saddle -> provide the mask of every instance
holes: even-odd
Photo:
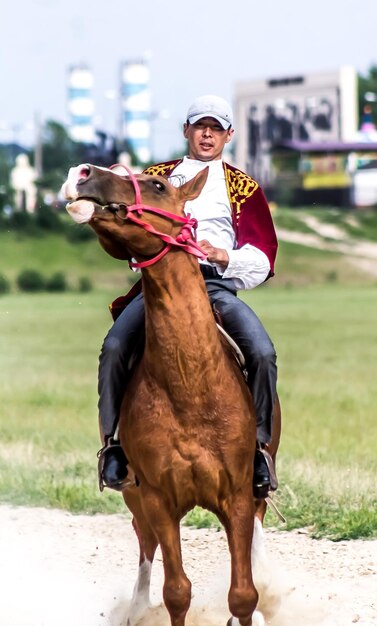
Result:
[[[240,368],[242,372],[246,382],[247,382],[248,378],[248,373],[246,367],[246,363],[245,358],[241,350],[237,344],[230,336],[225,330],[222,324],[221,317],[215,305],[213,305],[212,308],[216,323],[218,329],[221,334],[226,340],[230,346],[232,350],[233,355]]]

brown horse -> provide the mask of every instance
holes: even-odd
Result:
[[[118,259],[136,259],[141,265],[146,318],[144,353],[132,376],[121,407],[119,426],[120,441],[138,481],[123,490],[124,499],[133,516],[133,523],[140,545],[139,574],[129,612],[127,624],[131,626],[141,618],[149,604],[149,585],[152,561],[158,544],[162,552],[165,576],[163,596],[173,626],[184,626],[191,599],[191,584],[183,570],[180,541],[180,521],[187,512],[197,505],[215,513],[227,533],[231,562],[231,578],[228,599],[231,616],[227,625],[249,626],[253,623],[264,624],[263,616],[256,609],[258,594],[253,582],[251,552],[255,518],[257,531],[261,532],[266,503],[252,499],[253,462],[256,438],[255,416],[251,394],[229,346],[218,331],[197,259],[202,253],[191,237],[192,220],[184,216],[184,203],[198,196],[207,178],[207,168],[181,187],[175,188],[161,176],[123,176],[88,164],[71,169],[63,191],[70,202],[67,209],[76,222],[87,223],[93,228],[106,252]],[[275,457],[280,435],[280,414],[277,400],[271,451]]]

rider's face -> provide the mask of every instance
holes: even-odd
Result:
[[[190,158],[202,161],[207,161],[221,159],[225,144],[229,143],[234,132],[232,128],[225,130],[217,120],[211,117],[205,117],[194,124],[184,123],[184,136],[188,141]]]

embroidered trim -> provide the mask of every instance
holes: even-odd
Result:
[[[258,188],[259,184],[247,174],[223,162],[227,192],[236,221],[238,223],[243,204],[249,199]],[[153,165],[145,169],[143,173],[150,175],[158,175],[165,176],[171,174],[178,164],[182,162],[182,159],[175,161]]]
[[[145,169],[143,173],[149,175],[159,175],[164,176],[167,174],[171,173],[171,172],[177,165],[179,161],[175,161],[175,162],[169,164],[165,163],[161,163],[159,164],[153,165]]]
[[[236,213],[236,220],[238,221],[242,208],[242,206],[253,194],[259,187],[258,183],[245,173],[237,169],[232,169],[224,163],[225,177],[229,198]]]

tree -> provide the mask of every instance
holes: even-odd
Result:
[[[377,126],[377,64],[373,64],[370,68],[365,76],[361,75],[358,76],[358,94],[359,116],[359,128],[365,107],[369,105],[373,123]]]
[[[78,155],[77,145],[70,137],[65,127],[61,124],[52,120],[47,121],[42,130],[42,153],[43,173],[38,182],[39,188],[48,189],[57,192],[65,179],[69,168],[77,162],[76,160]]]
[[[13,166],[13,162],[10,156],[9,151],[6,146],[0,146],[0,214],[6,204],[12,204],[13,198],[13,191],[10,186],[10,173]]]
[[[72,140],[65,126],[54,120],[48,120],[42,130],[42,155],[43,173],[38,182],[39,189],[48,189],[55,192],[58,192],[67,175],[69,168],[82,163],[91,163],[103,166],[109,166],[117,161],[118,151],[113,140],[109,142],[106,133],[97,132],[97,143],[85,144]]]

